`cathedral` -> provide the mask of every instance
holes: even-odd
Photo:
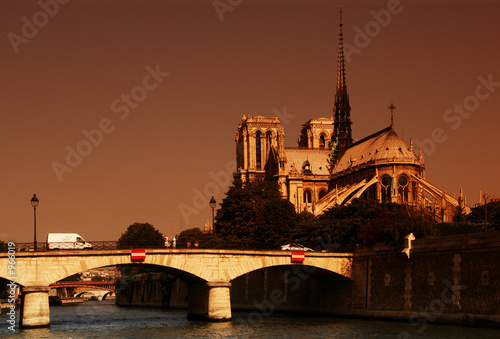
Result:
[[[358,141],[353,142],[350,115],[351,110],[346,82],[341,11],[338,55],[337,84],[332,118],[311,119],[302,125],[297,147],[285,147],[285,134],[278,117],[243,116],[236,135],[237,170],[234,176],[244,182],[258,180],[275,180],[279,185],[282,197],[293,203],[297,212],[308,211],[316,216],[337,205],[345,205],[358,198],[405,204],[413,208],[419,208],[434,216],[435,221],[450,222],[458,207],[465,213],[471,212],[461,191],[459,197],[455,198],[425,179],[425,165],[421,150],[417,156],[411,139],[409,148],[394,130],[392,114],[395,107],[391,104],[389,108],[391,112],[391,125]]]

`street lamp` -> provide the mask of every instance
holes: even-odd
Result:
[[[214,246],[214,212],[216,205],[216,201],[213,195],[209,203],[209,204],[212,209],[212,249]]]
[[[36,207],[38,206],[39,202],[38,197],[37,199],[36,194],[33,194],[33,196],[31,200],[31,205],[33,206],[34,210],[34,239],[33,243],[34,247],[34,251],[37,251],[37,246],[36,227]]]
[[[485,207],[485,222],[486,232],[487,230],[487,203],[488,195],[486,194],[484,194],[483,197],[485,201],[484,205]]]

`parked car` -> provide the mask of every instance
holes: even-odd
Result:
[[[309,248],[297,243],[291,243],[289,244],[288,244],[281,246],[281,250],[302,251],[313,251],[313,249]]]

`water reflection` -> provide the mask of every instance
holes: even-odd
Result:
[[[233,322],[211,323],[199,321],[186,321],[186,310],[165,310],[161,309],[117,307],[111,300],[88,302],[71,306],[51,306],[51,328],[20,330],[13,334],[8,331],[5,314],[0,315],[0,337],[10,334],[16,338],[184,338],[291,338],[465,338],[480,338],[484,339],[500,337],[500,330],[492,329],[481,329],[452,326],[429,325],[421,334],[417,330],[421,328],[404,322],[387,322],[383,321],[321,317],[309,318],[294,316],[275,315],[252,319],[251,313],[233,313]]]

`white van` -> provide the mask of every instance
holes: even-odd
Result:
[[[49,233],[47,237],[47,250],[60,249],[91,249],[93,248],[92,244],[86,242],[79,234],[75,233]]]

